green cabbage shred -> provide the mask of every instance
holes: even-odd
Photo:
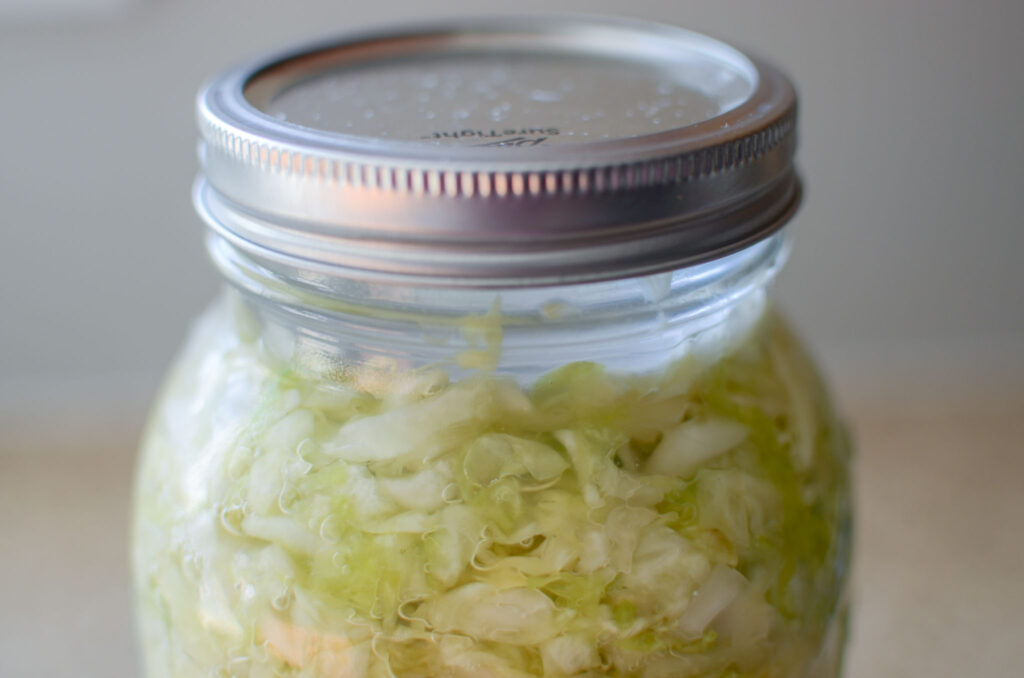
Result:
[[[808,676],[841,609],[847,554],[846,445],[807,362],[780,321],[770,314],[740,348],[710,365],[681,364],[657,375],[622,376],[585,361],[562,366],[527,388],[488,370],[451,383],[440,369],[377,373],[343,370],[326,374],[275,364],[253,336],[240,335],[210,315],[199,329],[169,383],[146,438],[138,480],[134,549],[135,579],[147,676],[293,676],[345,678],[586,676],[732,678]]]

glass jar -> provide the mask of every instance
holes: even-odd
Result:
[[[195,191],[212,258],[230,284],[195,326],[163,389],[143,442],[136,489],[133,566],[145,676],[673,676],[837,677],[843,640],[849,537],[848,448],[813,367],[769,301],[770,286],[789,249],[783,226],[800,198],[792,165],[794,96],[783,76],[719,43],[676,29],[612,19],[495,20],[365,35],[268,59],[215,80],[200,97],[204,173]]]

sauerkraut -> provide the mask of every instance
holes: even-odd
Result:
[[[487,369],[455,381],[441,368],[400,371],[364,366],[321,372],[271,358],[259,333],[217,308],[202,321],[169,380],[143,445],[134,529],[134,571],[147,676],[486,677],[533,676],[758,677],[834,676],[847,560],[845,445],[810,368],[780,322],[769,314],[736,349],[712,364],[684,357],[657,374],[615,374],[589,361],[567,364],[526,385]]]

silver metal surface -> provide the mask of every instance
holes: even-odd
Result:
[[[197,208],[216,233],[256,258],[359,278],[460,286],[544,285],[616,278],[668,270],[735,251],[777,230],[794,212],[801,192],[793,168],[795,101],[793,89],[781,73],[714,40],[678,28],[613,19],[543,17],[485,20],[356,36],[279,55],[227,73],[208,86],[199,97],[203,173],[195,193]]]

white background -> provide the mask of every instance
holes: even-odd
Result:
[[[783,303],[833,372],[854,375],[924,363],[939,370],[955,366],[1021,367],[1024,330],[1019,263],[1024,246],[1024,124],[1021,111],[1024,100],[1024,3],[1007,0],[863,0],[707,1],[520,0],[501,11],[573,10],[615,12],[681,24],[725,39],[773,60],[789,72],[801,90],[800,162],[808,197],[794,224],[796,248],[781,285]],[[137,0],[118,13],[77,14],[63,20],[31,21],[0,16],[0,392],[7,409],[81,390],[116,397],[129,382],[145,398],[178,345],[187,322],[215,291],[218,281],[202,250],[200,225],[192,212],[188,192],[196,169],[193,100],[201,81],[226,66],[282,44],[399,19],[480,13],[487,5],[466,1],[349,3],[319,0],[283,3],[264,0]]]

